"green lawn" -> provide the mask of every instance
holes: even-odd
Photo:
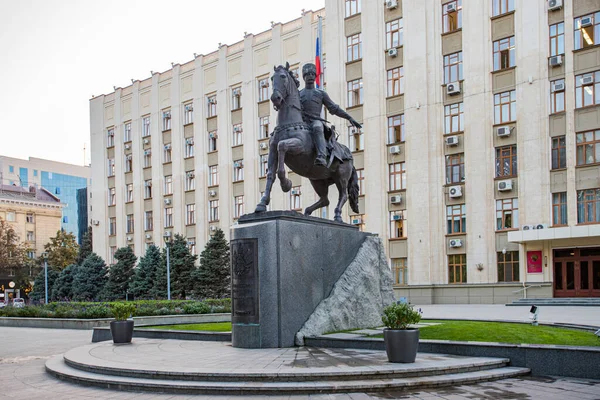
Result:
[[[534,326],[527,324],[474,321],[450,321],[422,320],[426,323],[440,323],[436,325],[419,328],[421,339],[461,341],[492,342],[520,344],[538,344],[584,346],[600,346],[600,339],[593,334],[593,332],[547,326]]]
[[[167,325],[153,326],[149,326],[139,327],[143,329],[175,330],[196,331],[231,332],[231,322],[219,322],[217,323],[190,324]]]

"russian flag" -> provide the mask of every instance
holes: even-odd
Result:
[[[316,73],[316,77],[315,82],[317,89],[322,87],[321,77],[322,73],[321,63],[322,51],[322,18],[323,17],[319,16],[318,21],[317,35],[316,42],[316,54],[315,59]]]

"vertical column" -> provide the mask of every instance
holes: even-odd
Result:
[[[269,61],[267,70],[270,77],[273,73],[272,66],[285,65],[285,60],[282,59],[281,29],[282,27],[281,23],[276,23],[272,28],[272,33],[269,48]],[[282,193],[280,187],[278,178],[274,183],[271,198],[271,209],[276,210],[285,210],[289,209],[289,200],[288,202],[289,193]],[[275,126],[276,122],[276,114],[271,110],[270,122]],[[289,174],[289,170],[286,166],[286,173]],[[256,82],[255,84],[256,91],[258,90]],[[272,87],[271,87],[269,92],[272,93]],[[258,93],[255,98],[258,99]]]
[[[115,170],[116,206],[115,206],[117,226],[116,234],[117,238],[117,248],[127,246],[128,243],[126,239],[128,235],[126,231],[125,176],[125,154],[123,141],[118,133],[121,126],[121,88],[117,88],[113,95],[113,121],[115,132],[114,145]]]
[[[144,156],[143,141],[139,132],[141,132],[139,106],[139,81],[136,80],[132,85],[131,104],[131,131],[133,162],[134,201],[133,205],[135,221],[135,231],[134,240],[135,252],[137,256],[141,256],[145,254],[145,238],[144,221],[145,217],[144,208],[144,190],[143,167],[143,160]],[[157,238],[153,238],[156,243]]]
[[[107,183],[107,171],[106,150],[103,145],[104,96],[100,96],[90,100],[90,136],[91,164],[95,166],[91,171],[91,183],[92,181],[90,204],[92,208],[91,218],[100,221],[99,226],[93,226],[93,247],[96,253],[106,260],[108,260],[108,248],[107,243],[108,231],[107,200],[108,196]],[[42,170],[37,173],[41,176]]]
[[[258,190],[258,127],[258,106],[254,94],[255,78],[253,75],[253,41],[254,36],[251,34],[244,37],[244,47],[241,64],[242,82],[242,113],[244,153],[244,213],[249,213],[253,212],[260,197]],[[233,199],[230,200],[233,208]]]
[[[564,26],[565,56],[563,61],[565,76],[565,105],[566,121],[565,144],[567,149],[570,149],[566,152],[567,172],[567,202],[568,224],[574,227],[577,223],[577,210],[576,161],[575,110],[575,83],[573,56],[574,42],[574,23],[573,4],[569,1],[565,1],[563,5],[564,9]]]
[[[231,207],[232,199],[232,191],[233,169],[231,157],[232,130],[227,81],[228,72],[227,59],[227,45],[222,45],[219,49],[219,54],[216,85],[217,90],[218,140],[219,172],[220,176],[219,181],[219,217],[220,225],[224,232],[228,232],[228,228],[232,220],[232,211]]]
[[[183,129],[181,116],[180,75],[181,66],[177,64],[172,68],[171,75],[170,95],[171,125],[171,133],[172,159],[173,193],[173,207],[174,211],[173,220],[175,232],[186,235],[185,217],[185,198],[184,185],[186,178],[184,167],[184,154]]]
[[[160,76],[158,73],[153,73],[150,94],[150,134],[152,154],[151,153],[152,163],[152,180],[153,184],[152,193],[153,224],[154,230],[155,244],[160,247],[163,245],[162,240],[164,232],[164,176],[162,164],[163,156],[163,146],[162,133],[160,127],[161,122],[159,100],[159,88],[158,84]]]
[[[207,191],[208,181],[207,148],[208,144],[207,133],[206,110],[207,112],[206,99],[204,91],[204,71],[202,67],[204,57],[200,55],[195,58],[194,64],[193,85],[193,117],[195,156],[196,186],[195,196],[196,202],[196,247],[198,250],[203,249],[206,243],[208,227],[208,195]]]

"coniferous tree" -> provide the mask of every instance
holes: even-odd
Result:
[[[43,268],[36,276],[34,281],[33,290],[29,295],[32,300],[45,300],[45,271]],[[48,298],[49,302],[53,300],[52,296],[52,292],[60,273],[49,267],[48,270]]]
[[[154,283],[150,292],[150,297],[155,300],[167,298],[167,278],[166,255],[166,251],[164,248],[160,253],[160,262],[156,267],[154,273]]]
[[[104,287],[107,280],[107,268],[103,259],[93,252],[87,257],[74,275],[73,280],[73,298],[78,301],[86,301],[97,300]]]
[[[133,278],[135,265],[137,261],[137,258],[131,248],[126,246],[118,249],[115,253],[115,258],[118,262],[109,267],[108,279],[102,293],[103,298],[108,301],[112,301],[121,299],[125,299],[131,282]]]
[[[230,258],[229,245],[222,230],[218,229],[212,237],[210,238],[200,256],[200,267],[194,272],[195,290],[195,296],[201,298],[221,298],[230,296]]]
[[[141,257],[131,284],[130,285],[130,291],[136,299],[152,299],[152,288],[155,286],[156,272],[162,262],[159,248],[151,244],[147,249],[144,257]]]
[[[70,301],[73,297],[73,279],[79,267],[77,264],[71,264],[61,271],[58,277],[54,283],[52,291],[52,301]]]
[[[93,252],[92,243],[92,230],[91,225],[84,234],[82,238],[81,246],[79,247],[79,251],[77,260],[77,264],[81,265],[87,256]]]
[[[183,299],[192,294],[192,292],[194,285],[192,278],[192,274],[196,268],[195,263],[197,257],[196,255],[192,255],[188,247],[186,238],[181,235],[176,234],[173,241],[169,244],[170,248],[170,260],[171,282],[171,293],[172,297]]]

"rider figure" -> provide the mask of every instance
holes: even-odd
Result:
[[[314,163],[315,165],[326,166],[326,143],[324,135],[324,121],[321,117],[321,112],[323,105],[327,108],[332,115],[338,116],[347,120],[354,126],[360,129],[362,126],[347,113],[331,100],[327,93],[321,89],[315,88],[314,84],[316,77],[316,66],[311,63],[303,65],[302,72],[303,78],[305,82],[305,88],[300,91],[300,99],[302,106],[304,122],[310,125],[313,138],[316,146],[317,156]]]

